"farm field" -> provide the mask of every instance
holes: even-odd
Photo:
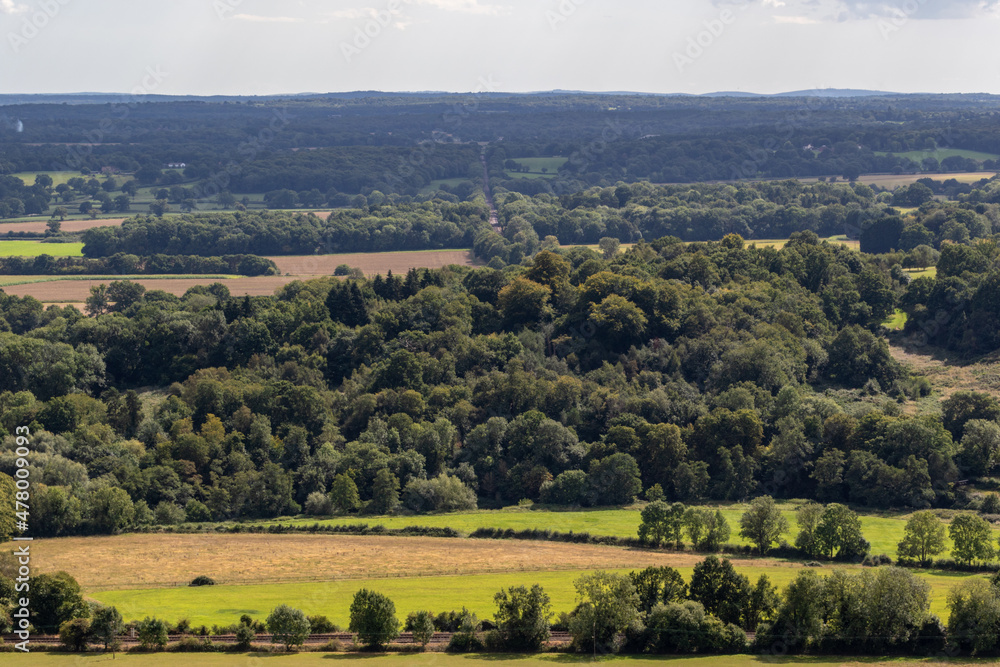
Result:
[[[61,222],[61,231],[70,233],[79,232],[98,227],[113,226],[120,226],[126,218],[104,219],[94,219],[87,218],[75,220],[68,219]],[[47,220],[38,220],[31,222],[7,223],[0,224],[0,235],[9,232],[43,233],[47,231]]]
[[[226,278],[158,277],[137,276],[132,278],[150,290],[161,290],[181,297],[191,287],[219,282],[229,288],[233,296],[272,296],[276,290],[297,279],[299,277],[269,276]],[[44,303],[56,303],[85,302],[90,294],[90,287],[108,283],[113,280],[122,280],[125,276],[117,276],[109,279],[107,277],[99,278],[60,279],[3,287],[6,293],[23,297],[31,296]]]
[[[372,525],[382,525],[388,528],[403,528],[409,526],[449,527],[466,534],[482,527],[521,530],[534,528],[565,532],[588,532],[594,535],[624,537],[636,537],[640,521],[640,508],[561,511],[511,509],[507,510],[481,510],[476,512],[414,516],[366,517],[351,516],[319,520],[311,518],[281,519],[263,522],[267,524],[300,525],[339,525],[365,523]],[[887,513],[879,516],[862,514],[860,518],[864,535],[871,544],[871,553],[895,556],[897,544],[903,538],[905,525],[910,513]],[[740,517],[748,506],[738,504],[718,506],[733,530],[729,542],[735,544],[749,544],[738,535]],[[787,502],[778,504],[790,525],[790,534],[785,537],[792,542],[796,530],[795,511],[796,504]],[[1000,530],[994,529],[994,537],[1000,537]],[[950,549],[951,543],[946,539],[946,549]]]
[[[106,664],[163,667],[181,664],[192,667],[208,667],[227,666],[241,662],[266,664],[278,667],[318,667],[338,663],[356,663],[369,667],[452,667],[502,663],[506,667],[590,664],[595,662],[591,655],[558,653],[529,656],[490,654],[485,655],[432,653],[360,654],[299,653],[291,654],[201,654],[197,653],[173,654],[135,654],[119,653],[112,662],[112,656],[95,653],[84,655],[60,653],[36,653],[18,656],[18,664],[28,667],[55,667]],[[860,660],[830,656],[784,656],[780,657],[747,655],[714,656],[649,656],[639,657],[617,656],[599,658],[597,664],[643,667],[658,665],[674,667],[755,667],[759,665],[807,665],[811,667],[905,667],[927,665],[991,665],[989,659],[895,658],[868,658]]]
[[[148,615],[171,619],[187,618],[195,625],[229,624],[235,622],[239,615],[265,616],[275,606],[286,603],[311,615],[323,614],[339,625],[347,625],[351,596],[362,588],[378,591],[393,599],[400,617],[424,608],[437,612],[467,607],[482,618],[491,617],[494,611],[493,595],[503,587],[538,584],[550,595],[555,613],[571,611],[577,602],[573,582],[583,574],[595,570],[586,568],[571,570],[528,570],[480,574],[461,573],[443,576],[407,576],[367,578],[330,577],[311,581],[267,582],[265,571],[259,570],[261,583],[242,585],[220,584],[208,587],[161,587],[96,590],[83,586],[86,597],[117,608],[126,619],[140,619]],[[731,559],[738,571],[754,581],[764,574],[781,590],[805,567],[794,562],[754,559]],[[915,571],[930,585],[931,613],[947,617],[947,593],[956,583],[972,575],[952,572]],[[690,580],[694,566],[703,556],[662,553],[662,564],[672,564],[686,580]],[[856,564],[820,567],[822,575],[836,569],[860,570]],[[597,568],[626,575],[640,566]],[[454,545],[440,544],[434,553],[443,558]],[[622,564],[627,563],[632,553],[628,550],[617,549]],[[297,558],[287,551],[282,553],[284,560],[298,562]],[[524,542],[520,546],[529,548],[549,544]],[[246,554],[230,550],[230,558]],[[412,560],[416,563],[426,554],[422,552]],[[203,570],[191,570],[191,578]],[[340,559],[337,563],[347,563],[351,560]]]
[[[861,176],[857,181],[870,185],[878,185],[885,188],[891,189],[896,187],[909,185],[923,178],[930,178],[934,180],[943,181],[954,179],[961,183],[973,183],[983,179],[988,179],[994,176],[996,172],[965,172],[963,173],[926,173],[907,175],[871,175]]]
[[[893,155],[902,158],[908,158],[918,162],[927,158],[933,158],[940,161],[950,157],[960,157],[977,160],[990,160],[995,159],[999,156],[993,154],[963,149],[936,149],[934,150],[916,150],[896,153],[875,151],[875,154],[880,156]]]
[[[426,268],[435,269],[454,264],[465,266],[477,266],[482,264],[474,255],[473,250],[428,250],[378,253],[358,253],[322,255],[286,256],[273,256],[268,258],[276,263],[281,273],[296,276],[327,276],[332,275],[336,267],[345,264],[353,268],[360,268],[367,275],[384,274],[391,270],[395,274],[404,274],[411,268]]]
[[[19,178],[27,185],[34,185],[36,176],[40,174],[46,174],[53,179],[53,186],[68,183],[70,179],[77,177],[81,177],[86,179],[95,178],[103,183],[107,180],[108,176],[100,174],[93,174],[89,176],[84,176],[78,171],[35,171],[31,172],[20,172],[11,175]],[[133,180],[131,176],[126,176],[119,174],[114,176],[120,185],[129,180]]]
[[[43,243],[39,241],[0,241],[0,256],[15,256],[36,257],[42,255],[49,255],[55,257],[78,257],[82,256],[83,243]]]
[[[704,557],[696,553],[625,549],[599,545],[513,540],[486,540],[453,538],[291,534],[186,534],[154,533],[108,537],[62,538],[40,541],[35,553],[43,571],[67,570],[89,591],[129,588],[160,588],[186,586],[194,576],[207,575],[223,584],[275,583],[501,573],[612,568],[642,568],[653,565],[692,567]],[[734,558],[735,561],[771,568],[800,566],[773,559]],[[107,562],[119,563],[122,568],[107,568]]]
[[[783,248],[788,243],[788,239],[747,239],[745,243],[756,245],[762,247],[773,247],[779,250]],[[844,235],[822,238],[821,241],[827,241],[831,243],[844,245],[854,250],[860,250],[860,241],[855,239],[849,239]]]

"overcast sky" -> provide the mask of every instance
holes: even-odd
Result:
[[[994,46],[1000,27],[1000,0],[910,0],[863,2],[848,0],[213,0],[0,0],[0,93],[141,92],[164,94],[273,94],[364,90],[533,91],[550,89],[700,93],[727,90],[767,93],[816,88],[857,88],[907,92],[1000,92],[1000,50]]]

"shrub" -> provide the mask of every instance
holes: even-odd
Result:
[[[407,508],[416,512],[472,510],[477,508],[476,493],[458,478],[443,473],[434,479],[415,479],[409,482],[403,492],[403,503]]]
[[[307,616],[308,621],[309,621],[312,634],[326,634],[338,632],[339,628],[325,616],[321,615],[314,616]]]
[[[176,525],[182,523],[185,519],[185,512],[181,507],[173,503],[162,501],[156,507],[153,514],[157,524],[164,525]]]
[[[206,586],[212,586],[216,584],[215,580],[207,576],[201,575],[192,580],[189,586],[195,587]]]
[[[138,626],[137,632],[140,645],[144,650],[160,649],[164,648],[168,642],[167,624],[163,621],[155,618],[146,617]]]
[[[307,514],[317,516],[325,516],[333,514],[333,504],[329,496],[319,491],[315,491],[310,493],[305,502],[304,509]]]
[[[435,631],[432,613],[427,611],[418,611],[410,614],[407,618],[405,629],[412,633],[414,643],[418,643],[422,646],[426,646],[431,639]]]
[[[485,647],[478,634],[481,629],[481,626],[475,614],[463,608],[457,629],[452,636],[446,650],[450,652],[475,652],[482,651]]]
[[[241,624],[237,629],[235,633],[237,647],[244,650],[249,649],[256,637],[256,633],[251,625]]]
[[[90,619],[84,618],[77,618],[66,621],[60,625],[59,630],[60,643],[68,650],[76,652],[81,652],[86,651],[90,636]]]

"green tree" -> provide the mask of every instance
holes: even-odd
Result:
[[[603,255],[605,260],[611,260],[620,251],[621,243],[619,239],[611,237],[604,237],[599,240],[598,246]]]
[[[107,312],[110,301],[108,293],[108,289],[105,284],[95,285],[90,287],[90,296],[87,297],[85,304],[85,309],[88,314],[92,316],[98,316]]]
[[[349,631],[357,634],[360,642],[369,647],[381,647],[395,639],[399,634],[399,622],[395,615],[395,605],[389,598],[381,594],[363,588],[355,594],[350,609],[350,622]]]
[[[424,647],[429,643],[435,632],[432,613],[428,611],[418,611],[410,614],[407,619],[406,630],[412,633],[413,641]]]
[[[278,644],[283,644],[286,651],[290,651],[293,645],[298,646],[303,644],[311,631],[311,627],[307,617],[301,610],[292,608],[283,604],[275,608],[266,619],[266,628],[273,636],[273,641]]]
[[[750,597],[751,587],[748,579],[744,575],[737,573],[728,559],[720,559],[713,555],[706,558],[695,566],[690,585],[690,598],[702,604],[707,612],[713,614],[723,621],[729,623],[740,624],[744,616],[744,610]]]
[[[977,419],[965,421],[958,459],[968,473],[977,476],[989,475],[1000,462],[1000,425],[993,421]]]
[[[907,522],[904,529],[904,539],[898,543],[897,554],[900,559],[910,559],[925,562],[932,556],[939,554],[944,550],[946,533],[945,524],[931,511],[927,510],[914,513]]]
[[[639,597],[639,609],[647,614],[658,604],[668,604],[682,601],[687,597],[688,587],[683,578],[677,570],[667,566],[662,567],[649,567],[639,572],[631,571],[629,575]]]
[[[14,480],[8,475],[0,472],[0,543],[9,540],[14,533],[16,524],[15,519],[15,501],[17,489]]]
[[[952,521],[949,530],[949,535],[953,543],[952,556],[959,563],[969,564],[979,561],[991,561],[995,556],[995,552],[992,542],[992,531],[989,523],[975,514],[965,513],[955,517]]]
[[[334,509],[342,513],[347,513],[355,511],[360,507],[360,498],[358,488],[353,479],[345,473],[341,473],[335,477],[331,486],[330,497]]]
[[[548,288],[525,278],[517,278],[500,290],[498,297],[498,307],[507,325],[516,328],[537,322],[547,316],[549,312],[548,304],[551,294]]]
[[[788,522],[777,507],[772,497],[768,496],[761,496],[752,501],[747,511],[740,518],[740,535],[751,542],[757,547],[758,553],[763,554],[770,550],[772,544],[779,541],[782,535],[788,531]]]
[[[137,633],[141,648],[148,650],[157,650],[162,649],[168,644],[168,637],[167,624],[163,621],[156,618],[151,618],[147,616],[143,621],[138,624]]]
[[[504,650],[515,652],[538,652],[551,635],[549,622],[552,616],[550,598],[539,585],[535,584],[529,589],[523,586],[509,588],[498,592],[493,598],[498,608],[495,617],[496,627],[495,636],[498,647]]]
[[[387,468],[383,468],[376,474],[373,485],[373,496],[366,509],[369,514],[377,514],[381,515],[391,513],[399,506],[399,481]]]
[[[948,605],[950,612],[948,627],[949,641],[974,655],[992,655],[1000,644],[1000,589],[982,577],[971,577],[964,580],[950,590],[948,594]]]
[[[39,631],[50,634],[57,631],[63,622],[77,618],[88,618],[91,610],[84,600],[80,586],[72,576],[65,572],[58,572],[54,574],[41,574],[33,577],[30,583],[30,607],[32,623]]]
[[[856,513],[843,505],[834,503],[827,506],[823,511],[815,530],[814,548],[816,553],[829,558],[855,558],[863,556],[868,552],[870,545],[864,538],[861,531],[861,523]]]
[[[694,547],[699,550],[706,551],[715,551],[730,538],[730,529],[728,522],[719,510],[713,512],[709,509],[701,508],[688,508],[684,514],[684,524]]]
[[[103,533],[117,533],[128,528],[133,524],[135,513],[133,502],[126,491],[120,488],[108,487],[102,487],[91,494],[89,501],[89,519],[96,532]]]
[[[569,629],[575,645],[583,650],[617,652],[623,644],[626,631],[641,629],[641,616],[638,609],[639,599],[631,580],[626,576],[600,571],[581,576],[574,582],[578,604],[576,611],[569,624]]]
[[[766,575],[761,575],[756,584],[751,587],[747,596],[742,615],[742,627],[749,629],[756,629],[761,622],[772,620],[780,604],[780,598],[777,587],[772,584]]]
[[[60,643],[68,650],[74,652],[81,653],[87,650],[91,635],[90,629],[91,623],[90,618],[75,618],[63,622],[59,627],[59,631]]]
[[[121,615],[114,606],[99,607],[94,611],[90,628],[91,634],[94,639],[104,645],[104,651],[110,650],[115,651],[120,645],[119,637],[124,631],[124,623]]]
[[[588,476],[591,504],[596,505],[625,505],[633,503],[642,489],[639,467],[637,463],[631,455],[623,453],[616,453],[602,459],[592,461]]]

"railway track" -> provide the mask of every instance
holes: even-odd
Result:
[[[341,632],[337,633],[315,634],[309,636],[305,643],[309,645],[323,645],[335,640],[346,644],[352,642],[355,636],[351,633]],[[200,636],[196,635],[175,635],[168,636],[169,643],[176,643],[186,639],[208,639],[214,643],[235,644],[237,639],[234,634]],[[54,646],[60,643],[59,637],[55,635],[35,635],[30,638],[30,643],[35,645]],[[569,632],[551,632],[550,644],[562,644],[569,643],[571,639]],[[455,633],[435,633],[429,643],[433,645],[441,645],[449,643]],[[412,633],[405,632],[392,642],[396,644],[413,644]],[[121,643],[126,646],[133,646],[139,643],[137,638],[124,634],[120,639]],[[264,633],[258,635],[257,644],[271,643],[271,634]],[[13,643],[19,641],[15,635],[4,635],[3,639],[5,643]]]

